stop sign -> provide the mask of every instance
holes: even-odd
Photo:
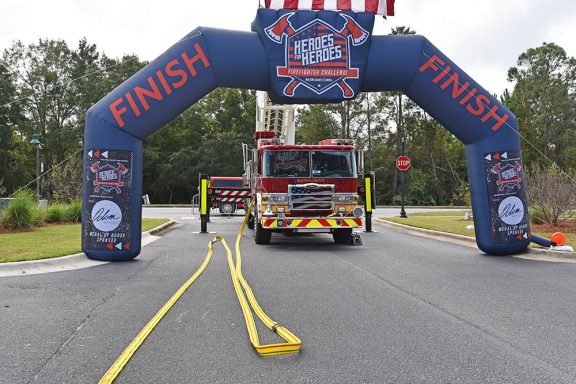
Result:
[[[411,166],[410,158],[407,156],[401,155],[403,156],[399,156],[396,161],[396,165],[399,170],[404,171],[408,170]]]

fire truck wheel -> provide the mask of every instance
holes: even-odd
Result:
[[[256,244],[266,244],[270,243],[272,234],[272,231],[268,229],[263,228],[261,224],[259,223],[255,223],[255,240]]]
[[[248,221],[247,225],[249,229],[254,229],[254,216],[252,215],[250,215]]]
[[[235,204],[231,203],[221,203],[219,206],[219,212],[222,214],[230,215],[234,213],[236,209]]]
[[[334,242],[338,244],[344,244],[349,243],[352,237],[352,229],[350,228],[346,228],[344,229],[334,229],[332,234],[333,236]]]
[[[259,221],[257,216],[255,216],[254,219],[255,239],[255,243],[258,244],[266,244],[270,242],[271,241],[272,231],[268,229],[263,228],[260,222]]]

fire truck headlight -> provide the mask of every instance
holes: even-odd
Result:
[[[337,203],[347,203],[352,204],[356,203],[356,195],[354,194],[345,194],[341,193],[343,194],[336,194],[335,198]]]
[[[288,195],[286,194],[270,194],[269,197],[270,201],[275,203],[278,204],[287,204],[288,202]]]
[[[271,205],[267,205],[267,206],[264,212],[264,215],[268,215],[269,216],[273,214]]]
[[[353,211],[353,213],[354,217],[359,218],[363,217],[364,216],[364,212],[363,208],[359,207],[355,207]]]

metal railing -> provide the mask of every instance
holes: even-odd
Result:
[[[192,214],[198,214],[199,210],[199,199],[200,195],[199,194],[195,194],[197,195],[194,195],[191,202],[192,210]]]

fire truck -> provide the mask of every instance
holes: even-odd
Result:
[[[245,209],[245,202],[246,198],[249,194],[249,188],[245,185],[243,177],[234,177],[212,176],[210,180],[208,193],[212,208],[217,208],[221,214],[228,215],[234,214],[237,209]]]
[[[273,105],[265,92],[257,92],[257,117],[254,148],[251,154],[245,144],[244,157],[246,161],[245,178],[250,184],[252,198],[255,202],[252,215],[248,223],[249,228],[254,229],[256,244],[270,243],[273,232],[293,233],[298,232],[322,232],[331,233],[336,243],[353,243],[357,237],[352,229],[362,227],[363,208],[358,204],[358,174],[362,175],[363,160],[362,151],[356,150],[353,140],[345,139],[325,139],[314,145],[294,144],[295,129],[294,118],[294,107],[285,105]]]

